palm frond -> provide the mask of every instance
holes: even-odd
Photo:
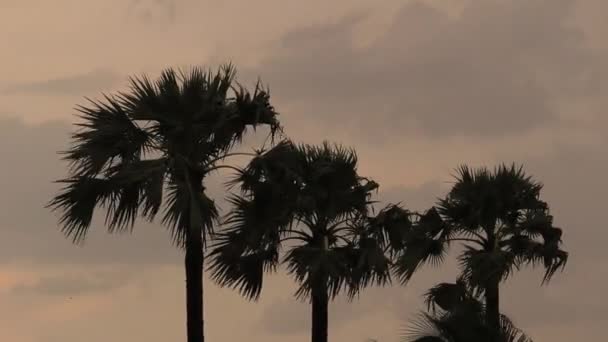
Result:
[[[442,283],[429,290],[427,300],[431,301],[430,312],[420,313],[403,335],[403,341],[435,341],[458,342],[484,342],[495,340],[490,336],[498,336],[497,342],[533,342],[527,335],[513,324],[511,320],[505,315],[501,315],[499,332],[495,335],[485,321],[485,307],[466,282],[459,279],[456,283]]]
[[[162,205],[163,195],[163,188],[166,175],[168,171],[168,161],[165,157],[156,159],[140,160],[127,163],[123,162],[119,163],[112,167],[107,169],[106,174],[113,182],[118,187],[114,199],[109,204],[109,208],[106,222],[111,231],[116,228],[121,229],[126,226],[132,227],[135,219],[140,209],[142,215],[152,221]]]
[[[96,206],[100,204],[107,204],[112,200],[116,190],[116,186],[109,179],[86,176],[77,176],[59,181],[59,183],[66,184],[58,194],[51,200],[47,206],[53,210],[61,212],[60,221],[62,228],[62,232],[72,239],[76,243],[81,242],[84,238],[90,226]]]
[[[545,268],[545,274],[543,278],[543,283],[548,282],[551,278],[560,268],[563,269],[567,263],[568,253],[560,249],[562,233],[561,229],[553,226],[553,218],[546,209],[536,209],[523,212],[514,229],[508,231],[509,235],[502,240],[501,246],[507,249],[516,255],[520,264],[531,264],[535,266],[539,264]]]
[[[213,228],[215,222],[218,218],[218,212],[214,202],[202,191],[195,191],[189,183],[184,179],[173,176],[168,180],[167,202],[164,215],[162,221],[171,231],[173,242],[178,246],[185,247],[186,240],[189,230],[197,226],[201,228],[203,243],[204,245],[208,239],[214,232]]]
[[[401,338],[402,342],[453,342],[443,336],[438,323],[438,319],[427,313],[420,313],[412,322],[410,326],[403,330]]]
[[[518,270],[519,265],[516,261],[516,255],[509,251],[499,250],[488,251],[484,250],[479,250],[470,246],[466,246],[459,258],[460,267],[462,271],[462,277],[466,279],[467,283],[477,288],[483,288],[486,284],[491,283],[496,281],[501,282],[508,278],[514,271]]]
[[[444,311],[450,311],[455,310],[457,306],[461,304],[466,300],[467,300],[468,294],[467,288],[463,281],[459,281],[455,283],[440,283],[429,290],[425,295],[425,301],[429,310],[434,313],[439,308]]]
[[[358,295],[362,289],[372,285],[384,286],[391,283],[391,277],[390,273],[392,262],[385,252],[380,240],[372,237],[356,237],[352,243],[344,248],[345,253],[347,253],[349,260],[350,274],[348,277],[348,295],[351,299]]]
[[[173,114],[180,109],[169,107],[160,96],[161,90],[157,87],[162,86],[163,81],[154,82],[146,75],[129,77],[129,92],[119,92],[118,97],[119,103],[133,120],[147,122],[154,122],[161,125],[166,129],[169,123],[177,124],[177,121]],[[162,74],[166,80],[168,75],[176,73],[171,69],[165,69]],[[157,133],[162,136],[167,130],[159,130]]]
[[[262,247],[252,248],[248,245],[247,238],[243,232],[235,231],[219,234],[216,238],[215,245],[209,256],[211,260],[209,268],[212,273],[211,277],[215,282],[221,286],[231,287],[236,289],[245,297],[252,300],[258,300],[262,289],[264,273],[275,272],[279,262],[279,252],[280,244],[276,241],[273,243],[267,243]]]
[[[70,163],[71,170],[74,174],[94,176],[102,172],[105,168],[110,166],[116,161],[125,163],[140,159],[143,154],[153,148],[154,135],[132,121],[127,112],[115,98],[105,95],[105,102],[90,100],[90,106],[80,106],[76,109],[81,113],[80,118],[84,121],[76,125],[81,128],[72,135],[72,147],[64,153],[64,159]]]
[[[413,227],[413,219],[414,213],[398,205],[390,205],[384,208],[374,217],[363,216],[364,231],[371,236],[381,242],[383,246],[388,248],[391,253],[396,253],[404,248],[408,234],[410,234]]]
[[[324,284],[331,299],[337,296],[347,283],[350,273],[348,255],[349,251],[342,248],[337,248],[325,249],[314,246],[301,245],[290,249],[287,253],[284,261],[287,265],[288,273],[294,276],[297,282],[301,284],[295,295],[300,299],[309,297],[314,285],[319,283]]]
[[[288,212],[283,212],[272,202],[238,196],[233,196],[228,199],[233,208],[224,221],[225,228],[214,239],[209,256],[211,260],[209,269],[212,273],[212,279],[222,286],[232,287],[238,290],[241,294],[250,299],[258,299],[262,288],[263,274],[267,272],[274,272],[279,262],[279,251],[281,247],[281,237],[288,228],[292,220]]]
[[[509,317],[501,313],[500,322],[501,329],[500,332],[500,336],[501,342],[534,342],[530,337],[526,335],[524,331],[516,327]]]
[[[235,92],[234,106],[236,111],[239,115],[239,119],[246,125],[252,125],[254,128],[258,125],[268,125],[270,128],[272,137],[274,138],[276,133],[281,132],[282,128],[277,118],[279,114],[275,110],[275,109],[270,103],[270,89],[268,88],[264,89],[260,80],[258,80],[253,93],[248,92],[244,87],[239,84],[238,87],[234,88]]]
[[[434,209],[432,208],[422,215],[410,231],[406,235],[404,245],[397,255],[393,268],[395,272],[400,278],[403,284],[407,283],[411,278],[416,270],[423,264],[428,263],[434,266],[438,265],[445,259],[449,245],[449,240],[438,234],[443,228],[443,221],[439,219]]]

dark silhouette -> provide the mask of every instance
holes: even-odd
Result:
[[[459,257],[463,280],[475,290],[483,294],[485,301],[485,321],[494,333],[500,331],[499,294],[499,284],[521,266],[542,264],[545,269],[543,283],[547,282],[557,270],[565,266],[568,256],[567,252],[560,249],[562,230],[553,226],[553,218],[549,213],[548,205],[540,199],[541,184],[534,181],[523,172],[522,168],[509,167],[502,165],[492,172],[485,168],[474,170],[464,166],[459,169],[455,184],[449,194],[421,217],[419,224],[413,225],[404,241],[404,247],[397,257],[394,269],[403,282],[407,282],[419,266],[426,262],[437,263],[442,261],[451,243],[462,243],[463,250]]]
[[[513,324],[507,316],[500,314],[499,329],[495,335],[493,328],[489,327],[486,320],[485,306],[478,296],[474,294],[473,289],[469,288],[463,280],[459,280],[455,283],[442,283],[431,289],[426,295],[426,301],[429,312],[420,314],[419,319],[403,334],[403,341],[412,342],[482,342],[493,341],[493,336],[497,336],[496,342],[533,342],[530,338]]]
[[[374,182],[357,175],[357,158],[354,151],[325,143],[321,146],[297,145],[284,141],[255,159],[239,175],[234,182],[241,187],[242,194],[231,199],[234,208],[227,219],[227,229],[218,235],[217,243],[211,253],[211,266],[213,277],[220,285],[234,287],[250,299],[257,299],[262,288],[264,272],[274,272],[280,263],[286,264],[288,271],[300,285],[296,293],[297,299],[310,298],[312,305],[312,342],[328,342],[328,302],[344,289],[352,298],[364,287],[373,283],[384,284],[389,281],[390,260],[384,255],[384,246],[367,232],[365,223],[370,204],[371,193],[379,186]],[[281,258],[281,250],[286,251]]]
[[[69,177],[61,181],[65,186],[48,206],[63,213],[60,220],[64,233],[78,242],[83,240],[90,226],[95,207],[99,206],[107,209],[106,222],[109,232],[131,230],[138,215],[153,221],[164,202],[165,211],[161,222],[170,229],[175,244],[185,249],[186,286],[187,290],[187,333],[189,342],[204,342],[203,313],[203,249],[216,221],[218,214],[214,201],[206,195],[203,180],[211,172],[225,166],[218,163],[231,155],[230,150],[240,141],[248,126],[269,125],[273,135],[279,128],[277,114],[269,102],[269,94],[257,85],[252,95],[235,82],[235,70],[232,65],[226,65],[214,74],[199,68],[179,73],[171,69],[165,70],[157,81],[150,81],[146,76],[131,79],[130,92],[120,92],[115,96],[105,96],[105,102],[91,101],[90,106],[79,108],[83,122],[77,125],[83,129],[73,135],[73,145],[64,157],[72,164]]]

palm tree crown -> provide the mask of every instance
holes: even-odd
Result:
[[[396,269],[402,280],[407,281],[419,265],[425,261],[443,257],[451,243],[460,242],[464,243],[464,251],[460,258],[462,269],[467,281],[474,286],[482,285],[489,279],[504,280],[515,269],[526,264],[542,264],[545,269],[544,282],[548,281],[556,271],[566,264],[568,253],[560,249],[562,230],[553,226],[553,218],[549,213],[548,204],[540,199],[541,184],[534,181],[523,172],[522,168],[509,167],[502,165],[492,172],[485,168],[473,170],[465,166],[461,167],[454,186],[446,198],[440,200],[437,207],[432,208],[423,215],[426,219],[426,224],[415,226],[408,235],[407,248],[403,249]]]
[[[61,181],[67,187],[49,203],[53,209],[61,211],[62,230],[76,242],[83,240],[90,225],[95,207],[99,205],[107,207],[107,223],[111,231],[131,228],[138,213],[151,220],[157,215],[165,198],[166,208],[162,222],[171,228],[176,243],[183,245],[190,220],[204,227],[203,233],[211,232],[217,212],[213,202],[203,192],[191,193],[193,183],[219,167],[217,163],[227,156],[230,149],[241,140],[247,126],[270,125],[273,132],[279,129],[276,113],[269,103],[269,93],[257,87],[252,95],[242,87],[234,88],[235,69],[228,64],[214,75],[200,68],[194,68],[188,73],[179,73],[172,69],[166,69],[155,83],[145,76],[131,79],[130,92],[120,93],[116,96],[105,96],[105,102],[90,100],[91,106],[79,108],[83,122],[78,124],[82,129],[73,135],[73,147],[65,153],[65,159],[71,163],[71,176]],[[230,98],[230,90],[234,90],[234,96]]]
[[[484,293],[488,325],[495,327],[497,332],[499,325],[499,283],[505,279],[514,271],[527,264],[535,265],[540,264],[545,268],[543,283],[549,280],[557,270],[565,266],[568,254],[560,248],[562,229],[553,226],[553,218],[550,214],[547,203],[540,199],[541,184],[534,181],[519,168],[502,165],[492,172],[485,168],[474,170],[464,166],[459,169],[456,182],[449,194],[421,217],[421,224],[413,225],[407,234],[395,264],[395,270],[403,282],[407,282],[419,266],[426,262],[440,262],[445,256],[450,245],[459,242],[464,246],[459,258],[463,280],[477,291]]]
[[[213,277],[219,284],[235,287],[244,295],[252,299],[257,299],[262,288],[263,274],[267,271],[274,271],[280,263],[286,264],[288,271],[300,285],[296,295],[300,298],[312,298],[314,315],[316,297],[321,298],[320,307],[327,306],[327,300],[337,295],[342,289],[347,288],[352,296],[370,282],[384,283],[388,281],[389,261],[385,256],[383,248],[378,242],[365,234],[361,223],[368,213],[371,192],[378,187],[376,183],[357,175],[357,158],[354,151],[325,143],[321,146],[297,145],[290,142],[282,142],[251,162],[240,174],[235,182],[242,190],[241,194],[232,198],[234,208],[227,220],[228,227],[222,234],[212,252],[212,263]],[[313,316],[313,340],[315,340],[315,321]],[[281,258],[282,248],[285,252]]]

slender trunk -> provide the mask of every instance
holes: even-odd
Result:
[[[185,260],[186,276],[187,318],[187,342],[204,342],[203,323],[203,263],[202,238],[200,234],[189,234],[187,243]]]
[[[203,269],[204,263],[202,225],[202,218],[198,217],[200,210],[198,210],[198,201],[194,199],[201,194],[204,190],[202,182],[202,177],[195,172],[190,171],[185,174],[185,180],[188,185],[190,193],[190,207],[188,211],[190,216],[186,228],[186,254],[185,258],[186,278],[187,336],[187,342],[204,342],[204,320],[203,297]]]
[[[486,319],[486,323],[490,330],[490,334],[491,340],[488,342],[498,342],[500,326],[499,292],[499,287],[500,279],[496,278],[496,276],[491,276],[486,283],[485,289]],[[486,233],[488,238],[488,244],[486,250],[490,253],[494,253],[499,248],[497,238],[495,234],[495,224],[491,224],[491,228],[486,229]]]
[[[492,338],[491,342],[496,342],[498,339],[500,328],[500,321],[499,298],[499,281],[491,281],[491,283],[486,286],[485,290],[486,312],[486,321],[490,330]]]
[[[185,264],[186,270],[187,323],[187,342],[204,342],[203,327],[203,281],[202,277],[203,265],[202,240],[201,235],[189,234],[186,250]]]
[[[313,289],[311,294],[312,296],[312,342],[328,342],[328,296],[326,288],[318,286]]]
[[[312,315],[311,319],[312,323],[312,342],[328,342],[328,309],[329,299],[327,287],[327,277],[322,270],[322,273],[316,275],[313,281],[311,292],[312,302]],[[328,251],[329,245],[328,237],[324,235],[317,239],[320,244],[320,248],[324,251]]]

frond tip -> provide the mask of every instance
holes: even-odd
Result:
[[[60,222],[62,226],[62,232],[76,243],[81,242],[84,238],[91,223],[95,209],[98,203],[105,204],[113,198],[115,190],[113,185],[109,180],[95,177],[80,176],[58,181],[60,183],[66,184],[59,193],[47,204],[47,208],[60,212]]]

